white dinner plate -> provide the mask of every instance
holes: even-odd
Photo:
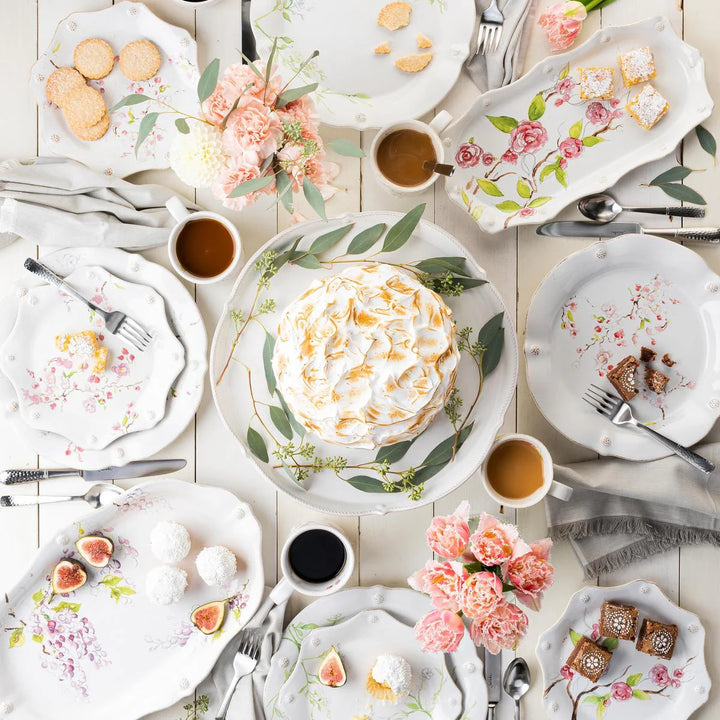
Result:
[[[668,456],[669,450],[642,432],[627,426],[616,426],[581,399],[592,382],[615,393],[606,376],[608,371],[628,354],[639,358],[642,345],[656,351],[657,359],[650,365],[670,378],[665,393],[657,395],[645,386],[643,362],[636,374],[636,386],[642,392],[631,401],[636,418],[685,446],[696,444],[708,433],[720,413],[720,356],[717,331],[720,324],[720,279],[698,254],[680,244],[653,236],[629,235],[613,240],[597,243],[567,257],[548,274],[535,294],[528,309],[525,350],[529,388],[542,414],[561,432],[570,439],[601,454],[636,460],[650,460]],[[660,361],[665,352],[677,363],[669,368]]]
[[[100,91],[108,109],[128,94],[143,94],[158,99],[188,113],[196,114],[198,107],[197,91],[198,73],[196,43],[187,31],[161,20],[140,2],[119,2],[100,11],[72,13],[60,22],[49,45],[32,68],[30,86],[39,107],[40,135],[50,153],[75,159],[98,171],[123,177],[142,170],[169,167],[169,148],[175,133],[173,113],[162,114],[136,154],[135,145],[142,119],[147,113],[168,109],[152,102],[121,108],[110,115],[110,129],[101,139],[91,142],[81,141],[71,132],[60,109],[49,103],[45,91],[47,79],[56,67],[73,66],[73,50],[83,40],[96,37],[108,41],[117,57],[127,43],[142,39],[150,40],[160,51],[162,61],[158,74],[146,81],[131,81],[123,75],[117,62],[109,75],[101,80],[91,80],[87,83]]]
[[[22,417],[28,427],[58,434],[74,444],[97,451],[128,433],[146,430],[157,424],[164,416],[170,388],[184,365],[185,349],[169,328],[163,298],[150,287],[123,281],[99,267],[88,266],[76,269],[65,279],[70,286],[108,312],[119,310],[140,321],[152,338],[150,346],[142,353],[121,336],[107,332],[103,320],[94,312],[53,286],[43,285],[30,289],[20,302],[14,328],[0,350],[0,367],[15,389]],[[67,350],[62,351],[55,340],[60,335],[73,335],[86,330],[95,332],[99,345],[108,349],[104,372],[97,373],[87,356],[73,352],[74,342],[71,337]]]
[[[301,645],[320,628],[336,625],[350,619],[366,610],[385,611],[397,620],[411,627],[432,609],[428,597],[407,588],[392,588],[376,586],[367,588],[352,588],[318,599],[306,607],[288,624],[279,647],[272,659],[264,690],[264,705],[267,720],[285,720],[288,716],[278,705],[278,698],[283,690],[284,684],[296,666]],[[445,657],[451,676],[462,693],[462,705],[460,720],[485,720],[487,709],[487,690],[483,674],[483,666],[477,654],[477,649],[466,632],[456,652]]]
[[[91,450],[69,441],[57,434],[28,427],[19,412],[19,403],[12,385],[5,376],[0,374],[0,408],[18,434],[40,455],[64,467],[92,470],[124,465],[131,461],[144,459],[160,451],[180,434],[192,419],[199,405],[203,390],[207,342],[204,325],[197,306],[185,287],[170,271],[135,254],[112,248],[69,248],[43,256],[43,263],[63,278],[82,266],[100,266],[122,280],[146,285],[155,289],[164,301],[170,327],[185,349],[185,365],[172,387],[165,415],[155,426],[145,431],[124,435],[103,449]],[[27,273],[0,306],[0,345],[9,336],[16,318],[18,305],[29,290],[43,282]]]
[[[571,52],[548,57],[511,85],[483,94],[467,112],[446,131],[456,167],[454,175],[446,180],[446,189],[451,199],[466,210],[484,231],[493,233],[512,226],[545,222],[579,197],[607,189],[633,168],[669,154],[683,137],[712,113],[713,103],[705,82],[704,63],[698,50],[681,41],[666,18],[654,17],[630,25],[604,28]],[[642,46],[649,46],[654,55],[658,76],[650,81],[668,101],[671,108],[653,129],[645,130],[628,114],[625,105],[643,85],[626,90],[620,77],[617,55]],[[579,67],[613,67],[615,96],[612,100],[581,101],[578,87]]]
[[[0,602],[0,625],[3,641],[0,645],[0,698],[21,720],[45,720],[54,716],[79,720],[132,720],[168,706],[189,694],[211,670],[225,646],[258,608],[265,587],[261,554],[261,529],[249,506],[225,490],[170,479],[143,483],[117,497],[113,504],[96,510],[60,531],[41,548],[26,575]],[[145,594],[145,577],[150,569],[161,565],[150,550],[150,532],[161,519],[181,522],[189,531],[192,543],[190,555],[177,565],[187,572],[189,586],[183,598],[175,605],[157,606]],[[101,534],[111,539],[116,549],[106,569],[88,569],[88,583],[73,593],[52,596],[48,575],[62,557],[79,558],[74,541],[86,534]],[[236,554],[239,570],[227,587],[208,587],[196,572],[194,559],[203,547],[222,544]],[[190,612],[203,603],[232,597],[223,627],[213,635],[204,635],[190,623]]]
[[[639,580],[615,587],[584,587],[572,596],[566,609],[558,622],[540,636],[536,651],[542,672],[543,703],[547,716],[553,720],[636,720],[641,717],[656,720],[684,720],[707,701],[711,685],[704,658],[705,631],[697,616],[674,605],[654,583]],[[678,635],[673,656],[667,661],[639,652],[634,642],[601,637],[598,630],[602,603],[607,600],[633,606],[639,610],[639,626],[644,618],[678,626]],[[584,635],[614,652],[605,675],[594,683],[569,669],[566,663],[576,641]]]
[[[439,104],[456,82],[468,53],[475,26],[475,0],[409,0],[412,7],[410,25],[393,32],[377,24],[378,11],[390,0],[284,0],[254,0],[251,6],[251,17],[259,54],[264,60],[269,57],[274,37],[278,37],[276,60],[284,80],[289,82],[313,51],[318,50],[320,55],[301,70],[295,81],[296,85],[319,83],[314,95],[320,119],[325,123],[362,129],[375,128],[421,116]],[[405,54],[433,52],[431,63],[419,73],[407,73],[395,67],[394,61]],[[416,39],[419,32],[429,37],[433,44],[430,49],[418,49]],[[374,47],[388,41],[392,51],[388,54],[374,54]]]

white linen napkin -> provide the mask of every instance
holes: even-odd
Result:
[[[477,42],[477,31],[473,36],[470,49],[471,53],[467,68],[469,74],[481,92],[501,87],[517,79],[523,71],[523,64],[530,33],[534,20],[536,0],[499,0],[498,6],[505,18],[500,43],[496,51],[487,55],[478,54],[473,57]],[[479,27],[480,14],[489,6],[489,0],[476,0]]]
[[[22,161],[12,159],[0,162],[0,248],[21,236],[39,245],[64,246],[98,246],[128,249],[144,249],[167,243],[170,228],[175,224],[164,203],[176,193],[168,188],[153,184],[135,184],[93,170],[75,161],[64,158],[43,157]],[[196,209],[195,205],[185,200],[187,208]]]

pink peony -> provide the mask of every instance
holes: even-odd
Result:
[[[232,156],[246,156],[256,162],[261,162],[268,156],[274,153],[283,134],[281,121],[275,112],[265,105],[259,99],[248,96],[244,96],[236,109],[231,113],[222,136],[223,151]]]
[[[610,112],[601,102],[593,102],[588,105],[585,113],[586,117],[592,124],[603,125],[607,123],[610,119]]]
[[[503,578],[514,586],[517,599],[522,603],[534,609],[539,610],[543,592],[551,586],[553,581],[554,569],[549,560],[549,555],[552,544],[551,540],[546,539],[530,545],[530,551],[511,560],[503,569]]]
[[[232,210],[240,210],[253,203],[262,195],[271,193],[275,191],[275,183],[273,182],[261,189],[239,197],[232,198],[228,196],[240,183],[260,177],[259,166],[241,157],[228,157],[220,175],[212,186],[213,195],[222,201],[224,206]]]
[[[499,577],[491,572],[483,571],[472,574],[463,584],[460,596],[460,605],[464,614],[473,619],[483,619],[492,614],[500,602],[504,601],[503,594],[503,584]]]
[[[460,611],[460,595],[463,584],[468,577],[468,572],[461,563],[448,561],[440,562],[428,561],[423,569],[418,571],[408,579],[408,583],[413,589],[429,595],[435,608],[455,612]]]
[[[627,683],[619,681],[612,684],[611,689],[611,697],[615,700],[620,701],[624,701],[632,698],[633,694],[632,688]]]
[[[469,505],[468,501],[463,501],[452,515],[446,516],[440,516],[433,518],[431,525],[426,532],[426,539],[431,550],[442,557],[452,559],[459,557],[465,549],[468,543],[470,533],[468,524],[469,514]]]
[[[574,42],[582,27],[582,23],[587,16],[587,11],[584,5],[576,0],[568,0],[564,2],[559,2],[553,5],[539,17],[538,23],[543,29],[554,51],[560,51],[568,49]]]
[[[473,641],[477,646],[484,645],[487,651],[493,654],[497,654],[503,649],[514,649],[527,631],[528,619],[524,612],[515,605],[504,600],[496,608],[492,614],[481,620],[474,620],[470,627],[470,634]]]
[[[461,144],[455,156],[455,161],[459,167],[464,168],[474,167],[478,165],[483,156],[483,151],[478,145],[473,142],[469,142]]]
[[[462,620],[457,614],[444,610],[434,610],[421,619],[414,627],[417,639],[422,643],[422,652],[454,652],[458,647],[464,635],[465,627]]]
[[[567,137],[559,143],[558,149],[559,149],[563,157],[567,159],[572,159],[578,157],[584,149],[584,146],[581,140],[577,138]]]
[[[665,687],[671,683],[671,680],[669,675],[667,666],[663,664],[660,664],[653,666],[649,672],[649,676],[652,683],[660,687]]]
[[[548,140],[548,135],[546,130],[539,121],[522,121],[510,132],[510,150],[519,155],[527,153],[533,153],[540,149]]]
[[[515,549],[519,542],[518,529],[510,524],[500,523],[495,517],[483,512],[480,516],[477,528],[470,538],[470,549],[476,559],[487,566],[499,565],[507,561],[515,554],[521,554],[528,551],[529,547],[523,543],[521,553],[516,553]]]

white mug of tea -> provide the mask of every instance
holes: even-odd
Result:
[[[442,163],[444,158],[444,148],[439,134],[451,123],[452,117],[448,112],[443,110],[429,124],[414,119],[387,126],[379,130],[373,141],[370,154],[373,170],[379,182],[397,194],[416,193],[429,188],[439,175],[426,167],[426,163]]]
[[[190,282],[197,284],[207,284],[219,281],[231,274],[242,258],[243,252],[241,239],[238,231],[232,223],[220,214],[209,211],[190,212],[179,198],[173,196],[165,203],[168,210],[177,223],[170,233],[168,244],[168,250],[170,261],[176,273]]]
[[[538,439],[522,434],[507,434],[496,439],[482,467],[482,478],[485,489],[494,500],[504,506],[515,508],[525,508],[536,504],[548,494],[563,501],[569,500],[573,492],[572,488],[553,479],[553,463],[549,451]]]

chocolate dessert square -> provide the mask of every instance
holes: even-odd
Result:
[[[645,382],[648,389],[658,394],[663,393],[668,382],[669,378],[662,373],[651,368],[647,368],[645,374]]]
[[[638,618],[638,611],[635,607],[609,601],[605,601],[602,606],[600,618],[600,634],[605,637],[610,637],[625,640],[635,640],[637,630]]]
[[[661,358],[661,362],[668,367],[673,367],[676,363],[676,361],[671,359],[669,353],[665,353]]]
[[[582,637],[577,643],[567,660],[567,665],[588,679],[594,682],[598,680],[606,671],[612,656],[611,652],[601,647],[586,637]]]
[[[636,647],[639,651],[659,658],[668,660],[672,658],[678,634],[678,627],[673,624],[665,624],[655,620],[643,619],[636,643]]]
[[[638,360],[633,356],[627,356],[618,363],[611,371],[607,373],[607,378],[620,395],[623,400],[627,402],[638,394],[635,384],[635,372],[639,365]]]
[[[641,348],[640,357],[641,361],[647,363],[654,361],[657,357],[657,353],[653,350],[649,348],[642,346]]]

